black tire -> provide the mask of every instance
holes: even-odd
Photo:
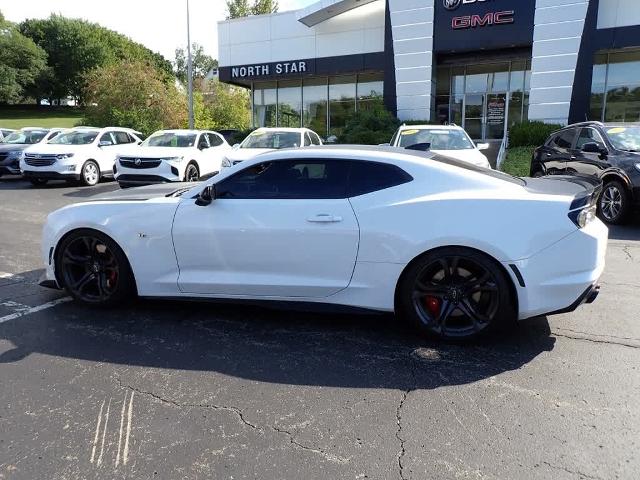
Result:
[[[618,225],[626,223],[630,210],[631,197],[626,187],[620,181],[612,180],[606,183],[598,200],[598,214],[607,224]]]
[[[85,186],[94,186],[98,184],[101,176],[99,167],[97,163],[93,160],[87,160],[83,165],[81,169],[80,176],[80,183]]]
[[[546,175],[544,173],[542,170],[538,169],[536,169],[533,173],[532,177],[535,178],[540,178]]]
[[[81,303],[94,306],[115,306],[130,300],[136,293],[135,280],[130,266],[125,254],[116,242],[103,233],[89,229],[80,229],[73,232],[63,238],[56,248],[56,273],[58,281],[73,298]]]
[[[30,183],[34,186],[43,186],[47,184],[48,182],[48,180],[47,179],[35,178],[31,178],[29,179]]]
[[[192,161],[186,166],[185,173],[184,181],[186,182],[190,182],[197,181],[200,179],[199,169],[196,163]]]
[[[517,318],[517,313],[512,295],[511,281],[497,263],[489,257],[474,250],[458,247],[446,247],[429,252],[415,260],[402,275],[397,292],[397,312],[423,334],[429,337],[450,340],[470,340],[489,333],[497,329],[515,325]]]

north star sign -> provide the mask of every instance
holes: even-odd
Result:
[[[307,61],[293,61],[291,62],[281,62],[269,64],[261,64],[245,66],[233,67],[231,69],[231,77],[234,78],[261,77],[259,76],[281,75],[307,73]]]

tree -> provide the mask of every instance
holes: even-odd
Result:
[[[173,75],[171,63],[156,53],[122,35],[93,23],[77,19],[71,19],[58,15],[52,15],[46,20],[33,19],[26,20],[20,24],[20,32],[31,39],[47,53],[51,70],[50,74],[40,85],[43,90],[40,95],[53,99],[61,99],[70,95],[83,102],[84,75],[93,69],[122,60],[143,61],[148,62],[151,67],[160,71],[168,78]]]
[[[227,0],[227,6],[229,14],[227,19],[232,19],[254,15],[276,13],[278,10],[278,4],[277,0],[254,0],[252,5],[249,4],[249,0]]]
[[[100,67],[85,75],[85,85],[83,95],[88,105],[83,123],[98,126],[119,126],[133,128],[147,135],[161,129],[182,128],[187,124],[187,103],[184,93],[179,90],[173,81],[168,81],[162,73],[152,68],[150,64],[137,60],[123,60]]]
[[[241,130],[247,129],[251,123],[250,102],[249,91],[243,88],[235,87],[215,80],[207,83],[207,87],[203,96],[205,105],[211,113],[212,122],[210,128],[215,129],[227,129],[231,128]]]
[[[211,70],[218,67],[218,61],[205,53],[203,47],[196,43],[192,43],[192,56],[193,72],[192,76],[195,82],[204,80]],[[176,77],[184,84],[186,84],[188,75],[187,55],[184,49],[179,48],[175,50],[175,60],[174,65]]]
[[[31,40],[20,33],[14,24],[6,21],[0,12],[0,102],[16,102],[22,100],[39,77],[46,69],[47,54]]]

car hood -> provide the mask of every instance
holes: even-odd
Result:
[[[188,147],[154,147],[132,146],[122,150],[119,156],[150,158],[163,158],[178,157],[186,155],[192,149]]]
[[[0,153],[2,153],[14,151],[22,151],[29,147],[33,146],[33,144],[0,144]]]
[[[479,151],[475,149],[469,149],[465,150],[431,150],[432,152],[437,154],[473,164],[474,165],[479,166],[486,167],[488,163],[487,157]]]
[[[238,148],[226,153],[226,157],[233,162],[234,161],[242,161],[250,159],[262,153],[273,151],[273,149],[261,148]]]
[[[190,189],[197,185],[197,182],[172,182],[169,183],[122,189],[103,194],[98,194],[94,196],[87,198],[87,201],[93,202],[98,201],[115,201],[119,202],[124,201],[143,201],[161,197],[166,197],[179,190]]]

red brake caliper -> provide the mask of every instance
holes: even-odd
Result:
[[[439,314],[441,306],[440,304],[440,300],[436,297],[430,296],[426,296],[424,300],[427,309],[433,316],[437,316]]]

